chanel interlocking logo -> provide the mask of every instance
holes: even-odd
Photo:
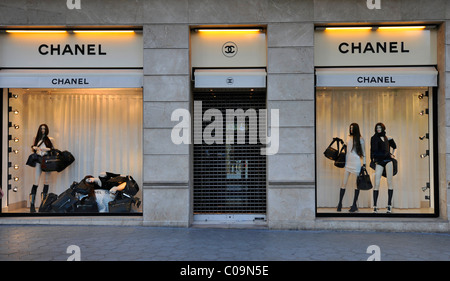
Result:
[[[227,57],[233,57],[237,54],[238,50],[238,49],[237,45],[233,42],[229,41],[230,42],[227,42],[223,45],[222,50],[223,55]]]

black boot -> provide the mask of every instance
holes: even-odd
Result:
[[[37,185],[33,185],[31,191],[30,196],[29,194],[30,206],[30,213],[34,213],[36,212],[35,207],[35,199],[37,191],[38,186]]]
[[[47,198],[48,193],[46,193],[42,192],[41,195],[41,202],[39,208],[39,212],[41,212],[43,205],[45,202]]]
[[[337,208],[337,212],[341,212],[342,206],[342,202],[346,189],[344,188],[340,188],[339,202]]]
[[[360,191],[359,189],[355,189],[355,193],[353,203],[349,211],[350,212],[357,212],[358,210],[357,206],[357,202],[359,195]]]
[[[35,207],[35,200],[36,194],[32,194],[28,195],[30,196],[30,213],[34,213],[36,212]]]

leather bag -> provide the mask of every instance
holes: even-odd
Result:
[[[334,161],[338,159],[340,148],[340,143],[344,144],[343,143],[343,140],[339,138],[335,137],[327,148],[324,152],[325,157],[329,159]],[[333,147],[333,146],[336,142],[337,148]]]
[[[370,176],[367,171],[365,167],[361,167],[361,170],[358,176],[357,177],[356,183],[357,185],[357,189],[362,190],[368,190],[372,189],[373,186],[371,181]]]
[[[344,144],[339,152],[338,158],[335,161],[334,165],[339,168],[344,168],[346,163],[346,160],[347,146]]]

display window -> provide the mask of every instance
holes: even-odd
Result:
[[[316,211],[317,215],[349,215],[394,216],[417,215],[432,216],[436,214],[437,204],[434,163],[435,158],[434,109],[435,92],[429,87],[316,87],[316,104]],[[333,155],[336,149],[339,155]],[[369,186],[363,183],[369,181]]]
[[[53,89],[53,88],[10,89],[3,89],[4,122],[4,129],[8,130],[8,139],[4,148],[7,155],[8,187],[3,198],[2,210],[3,214],[101,214],[138,214],[142,212],[142,157],[143,99],[142,88]]]

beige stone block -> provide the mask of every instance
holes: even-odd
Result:
[[[143,30],[144,48],[189,48],[189,25],[171,24],[173,25],[144,25]]]
[[[269,110],[275,109],[279,109],[279,127],[314,126],[314,101],[268,101],[268,106],[267,104]]]
[[[267,78],[267,100],[314,100],[314,74],[269,74]]]
[[[176,75],[174,76],[144,76],[144,101],[189,101],[190,93],[189,75]]]
[[[169,0],[150,0],[152,1],[144,0],[139,0],[143,2],[144,23],[187,23],[189,18],[188,17],[188,13],[189,1]]]
[[[178,75],[182,74],[189,75],[189,53],[188,49],[144,49],[144,75]]]
[[[314,26],[312,22],[310,23],[277,23],[269,24],[267,30],[267,35],[268,47],[290,47],[313,46],[314,44],[313,36],[314,34]]]
[[[143,225],[160,226],[180,226],[185,227],[189,226],[189,189],[171,188],[146,188],[144,191],[143,220]]]
[[[189,144],[174,144],[171,138],[172,129],[160,129],[156,128],[154,129],[144,129],[144,154],[165,155],[169,155],[173,154],[178,155],[189,155]]]
[[[147,182],[188,182],[189,178],[189,155],[144,155],[143,160],[144,165],[143,170],[143,174],[144,184]]]
[[[314,188],[268,188],[268,220],[270,224],[279,224],[283,221],[293,223],[297,222],[299,223],[308,220],[314,219],[315,215],[315,193]]]
[[[293,182],[314,182],[315,178],[315,169],[314,154],[277,154],[268,156],[268,181]]]
[[[313,61],[314,57],[314,52],[313,47],[286,47],[282,48],[268,48],[268,73],[314,73],[314,65]]]
[[[144,109],[143,113],[144,115],[144,128],[173,128],[180,121],[171,121],[171,116],[174,111],[178,109],[185,109],[189,110],[189,102],[144,102]]]
[[[314,127],[299,127],[285,128],[281,127],[283,128],[279,128],[279,147],[278,154],[289,154],[314,153]]]

